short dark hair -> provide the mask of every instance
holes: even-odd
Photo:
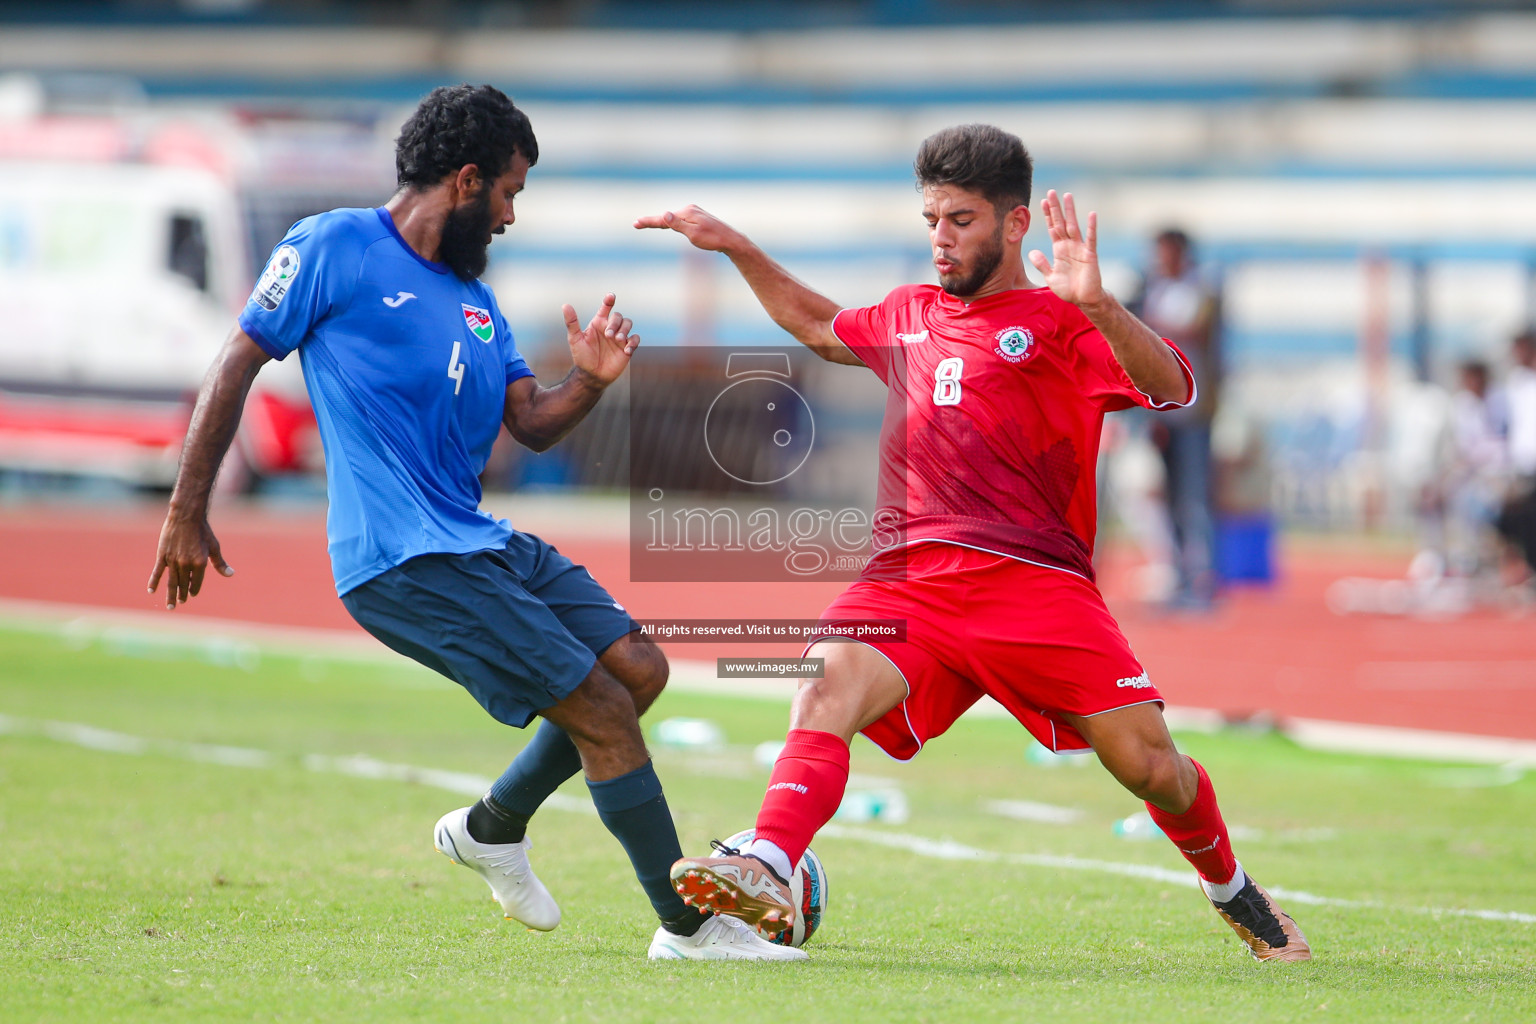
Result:
[[[990,125],[964,124],[943,129],[923,141],[913,164],[919,188],[931,185],[951,185],[979,194],[991,202],[1000,217],[1015,207],[1029,205],[1032,185],[1032,160],[1022,141],[1016,136]]]
[[[1154,239],[1158,243],[1166,243],[1175,245],[1183,252],[1188,253],[1193,249],[1191,237],[1183,229],[1176,227],[1168,227],[1158,232]]]
[[[476,165],[485,179],[494,179],[506,172],[515,153],[523,156],[531,166],[538,162],[538,146],[528,118],[504,93],[491,85],[463,85],[438,87],[425,97],[403,126],[395,144],[398,185],[428,189],[467,164]]]

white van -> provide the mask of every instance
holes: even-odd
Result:
[[[15,125],[0,125],[0,468],[108,476],[141,485],[168,486],[172,481],[197,388],[251,289],[252,275],[244,213],[234,181],[213,169],[115,158],[112,146],[93,145],[89,139],[120,134],[120,126],[100,121],[80,126],[79,158],[16,156]],[[239,487],[258,475],[316,468],[321,450],[296,359],[265,367],[254,388],[220,485]]]

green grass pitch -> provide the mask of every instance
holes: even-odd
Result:
[[[1367,905],[1291,905],[1318,958],[1307,965],[1256,965],[1195,890],[1167,881],[1004,861],[939,860],[870,844],[868,832],[924,836],[1000,853],[1039,854],[1183,870],[1171,845],[1115,837],[1110,824],[1138,808],[1100,769],[1027,764],[1023,730],[1007,720],[965,721],[906,766],[858,741],[853,771],[898,780],[911,802],[911,820],[815,842],[831,877],[831,904],[807,965],[648,963],[643,954],[655,924],[618,846],[590,813],[548,808],[533,823],[534,863],[566,912],[558,931],[536,935],[502,919],[481,881],[431,850],[431,828],[438,815],[469,800],[425,783],[316,771],[312,755],[366,758],[491,776],[524,738],[493,723],[456,687],[412,666],[209,649],[202,658],[128,638],[0,629],[0,960],[0,1021],[656,1020],[959,1021],[1044,1019],[1138,1021],[1526,1020],[1536,1018],[1536,923],[1447,915],[1452,908],[1536,914],[1536,781],[1515,772],[1309,753],[1274,735],[1234,732],[1179,737],[1215,779],[1242,861],[1262,883]],[[783,704],[669,692],[648,720],[683,714],[719,722],[731,745],[720,753],[656,752],[686,851],[750,824],[767,775],[750,761],[750,745],[784,734]],[[1029,800],[1082,809],[1074,825],[1027,823],[985,813],[987,799]],[[46,722],[78,723],[156,741],[137,753],[84,748]],[[190,743],[269,751],[260,766],[189,760]],[[579,779],[564,791],[584,802]]]

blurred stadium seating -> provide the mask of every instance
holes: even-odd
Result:
[[[536,355],[560,351],[560,302],[588,305],[612,288],[652,343],[776,343],[781,337],[723,261],[684,252],[674,239],[631,231],[635,215],[697,201],[748,230],[798,274],[848,305],[874,301],[895,283],[928,276],[925,240],[910,182],[910,156],[927,132],[958,120],[989,120],[1022,134],[1037,156],[1037,188],[1071,189],[1100,214],[1111,284],[1131,291],[1151,233],[1169,223],[1186,228],[1224,280],[1231,394],[1271,441],[1279,510],[1292,519],[1327,525],[1359,523],[1372,486],[1390,515],[1404,515],[1417,479],[1414,422],[1443,406],[1434,387],[1466,353],[1501,358],[1509,334],[1536,318],[1536,46],[1536,17],[1508,4],[1147,3],[1075,5],[1075,21],[1049,5],[904,1],[847,5],[573,3],[303,4],[205,0],[178,4],[60,4],[41,9],[1,5],[0,70],[16,74],[0,92],[0,111],[33,88],[49,111],[208,110],[231,112],[247,155],[241,186],[252,263],[258,263],[292,217],[334,204],[381,202],[389,184],[362,171],[367,160],[383,162],[405,107],[435,83],[484,79],[506,87],[530,113],[544,150],[512,234],[494,246],[491,278],[523,346]],[[347,124],[360,143],[343,152],[322,146],[308,119]],[[1376,366],[1361,358],[1363,336],[1386,346]]]

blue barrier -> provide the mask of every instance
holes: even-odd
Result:
[[[1269,584],[1275,580],[1275,570],[1273,553],[1274,531],[1273,517],[1267,513],[1219,516],[1216,525],[1216,560],[1218,573],[1224,582]]]

